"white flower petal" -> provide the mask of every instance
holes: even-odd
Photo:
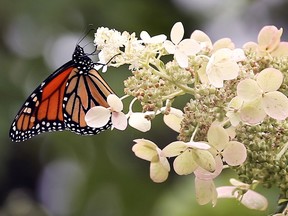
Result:
[[[201,47],[204,48],[208,48],[209,50],[212,49],[212,43],[210,39],[207,34],[206,35],[203,31],[197,30],[195,30],[191,35],[190,39],[191,38],[195,40],[200,43]]]
[[[176,47],[171,41],[167,40],[165,41],[164,41],[163,45],[166,50],[169,54],[174,54],[176,50]]]
[[[268,202],[266,198],[260,194],[252,190],[248,190],[243,196],[240,202],[245,206],[250,209],[260,210],[262,211],[266,210],[268,206]]]
[[[232,50],[232,60],[236,61],[237,62],[246,60],[246,57],[243,49],[241,49],[237,48],[237,49]]]
[[[180,22],[178,22],[174,24],[171,30],[171,35],[170,33],[171,40],[175,45],[179,44],[179,43],[182,39],[184,35],[184,28],[182,23]]]
[[[263,102],[264,109],[266,113],[266,114],[275,119],[280,120],[285,120],[288,116],[288,99],[283,93],[276,91],[272,92],[269,92],[265,94],[264,93]]]
[[[107,108],[100,106],[95,106],[97,107],[93,107],[89,110],[88,111],[85,116],[85,121],[87,125],[91,127],[98,128],[105,126],[108,122],[110,120],[111,114],[110,110],[107,109]]]
[[[198,166],[198,165],[194,159],[193,159],[192,155],[192,151],[188,149],[189,150],[184,151],[183,153],[176,157],[173,163],[173,165],[175,172],[179,175],[187,175],[192,173]]]
[[[164,165],[159,161],[155,162],[151,162],[150,165],[150,177],[154,182],[159,183],[163,182],[168,178],[169,170],[168,171],[166,167],[162,166]]]
[[[257,83],[264,92],[268,92],[275,91],[279,89],[283,81],[284,76],[283,76],[282,72],[274,68],[266,68],[259,73],[256,78]]]
[[[154,143],[148,140],[144,139],[137,139],[133,141],[137,143],[132,147],[132,150],[135,154],[138,157],[145,160],[149,161],[156,160],[154,159],[158,157],[158,152],[156,151],[157,145]]]
[[[229,141],[229,136],[225,129],[223,127],[219,126],[215,126],[211,125],[209,129],[207,135],[207,137],[209,144],[219,151],[221,151],[225,148]]]
[[[136,112],[138,113],[132,113],[130,116],[129,121],[129,125],[134,128],[142,132],[146,132],[150,130],[151,128],[151,121],[145,118],[145,113],[140,113]]]
[[[196,149],[192,151],[193,158],[199,166],[206,170],[210,172],[214,172],[216,168],[216,164],[215,159],[211,153],[209,151],[205,150]]]
[[[191,141],[185,144],[187,145],[187,146],[192,148],[204,150],[207,150],[211,148],[210,145],[206,144],[208,143],[202,142],[197,142]]]
[[[145,44],[145,42],[150,40],[151,38],[148,32],[144,31],[141,31],[140,36],[140,37],[143,41]]]
[[[195,185],[196,199],[199,205],[204,205],[212,201],[212,204],[215,205],[216,203],[217,197],[217,193],[213,180],[203,180],[196,178],[195,179]]]
[[[122,112],[113,112],[112,115],[112,123],[113,127],[114,127],[119,130],[125,130],[127,127],[127,119],[126,115]]]
[[[166,157],[172,157],[177,156],[183,152],[187,149],[187,144],[186,146],[185,142],[181,141],[177,141],[173,142],[168,145],[162,150],[162,154]]]
[[[206,170],[201,167],[198,167],[194,172],[195,176],[200,179],[205,180],[213,179],[220,175],[223,169],[223,163],[221,159],[220,155],[219,155],[215,157],[216,167],[215,165],[215,170],[214,172],[210,172]]]
[[[179,132],[181,127],[181,122],[183,118],[183,112],[181,110],[173,108],[171,108],[171,110],[168,115],[164,115],[163,119],[165,124],[172,129],[177,132]]]
[[[178,48],[179,49],[186,55],[189,56],[197,54],[201,49],[201,47],[195,40],[191,39],[185,39],[183,40],[179,43]]]
[[[255,80],[250,79],[246,79],[241,81],[240,81],[237,86],[237,95],[244,101],[251,101],[261,96],[262,95],[262,91]]]
[[[185,68],[189,67],[188,66],[188,59],[187,55],[184,54],[181,50],[177,49],[176,50],[174,56],[176,60],[180,67]]]
[[[153,43],[154,44],[159,43],[163,43],[167,38],[167,36],[163,34],[159,35],[157,35],[152,37],[149,41],[149,43]]]
[[[243,122],[253,125],[258,124],[263,121],[266,116],[262,103],[262,98],[258,98],[258,99],[252,101],[244,104],[240,111],[240,117]]]
[[[119,97],[118,97],[114,94],[110,94],[109,96],[108,94],[107,101],[107,102],[112,110],[113,111],[117,112],[121,112],[123,109],[123,104]]]

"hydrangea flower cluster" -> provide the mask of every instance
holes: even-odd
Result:
[[[122,98],[132,97],[128,112],[124,115],[122,100],[114,95],[108,97],[109,108],[97,107],[91,109],[86,116],[86,123],[92,127],[100,127],[104,125],[111,119],[114,128],[124,130],[129,125],[143,132],[151,130],[151,122],[156,115],[163,115],[163,120],[168,127],[180,134],[176,139],[161,150],[153,141],[145,139],[136,139],[132,149],[136,156],[150,162],[150,178],[155,182],[159,183],[167,180],[172,166],[176,174],[194,176],[197,202],[202,205],[210,202],[215,206],[218,198],[234,198],[250,209],[265,210],[268,205],[266,198],[255,191],[256,186],[260,184],[268,188],[275,184],[280,190],[279,206],[288,202],[288,126],[287,122],[288,112],[288,42],[281,42],[281,37],[283,30],[273,26],[265,26],[259,33],[257,42],[249,42],[237,49],[231,39],[223,38],[213,43],[205,33],[196,29],[189,38],[184,38],[184,28],[181,22],[177,22],[171,29],[170,38],[163,34],[151,37],[147,32],[142,31],[139,39],[135,33],[122,32],[102,27],[98,29],[95,35],[95,43],[100,51],[99,56],[101,62],[109,62],[107,66],[118,67],[126,64],[132,75],[124,81],[125,87],[124,91],[126,95]],[[239,180],[231,179],[232,186],[224,186],[216,188],[214,181],[225,168],[231,168],[238,174]],[[190,98],[185,107],[179,108],[173,107],[174,98],[189,94]],[[133,104],[137,101],[141,102],[142,110],[133,111]]]

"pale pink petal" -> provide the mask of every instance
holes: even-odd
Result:
[[[222,151],[226,146],[229,141],[229,137],[225,129],[221,126],[215,126],[211,125],[209,129],[207,134],[207,138],[210,145],[217,149],[218,151]]]
[[[181,110],[177,109],[176,109],[172,107],[168,115],[164,115],[163,119],[165,124],[172,129],[177,132],[179,132],[181,128],[181,122],[183,118],[183,112]]]
[[[251,101],[261,96],[263,92],[262,91],[255,80],[250,79],[246,79],[241,81],[240,81],[237,86],[237,95],[244,101]]]
[[[127,127],[127,119],[126,115],[122,112],[113,112],[112,115],[112,123],[113,127],[114,127],[119,130],[125,130]]]
[[[274,26],[264,26],[260,31],[258,35],[258,41],[259,47],[261,50],[262,51],[270,52],[272,51],[279,45],[281,36],[283,32],[283,30],[281,27],[279,30]]]
[[[132,150],[135,154],[138,157],[145,160],[150,161],[155,160],[155,158],[158,158],[158,154],[156,150],[157,146],[152,142],[148,140],[144,139],[137,139],[133,141],[137,143],[133,145]]]
[[[217,190],[218,198],[235,198],[235,193],[236,187],[234,186],[223,186],[221,187],[217,187],[216,192]]]
[[[169,171],[158,161],[156,162],[151,162],[150,165],[150,177],[154,182],[159,183],[164,182],[168,177]]]
[[[123,109],[123,104],[121,100],[114,94],[109,94],[111,95],[108,95],[107,99],[107,103],[108,103],[112,111],[119,112],[121,112]]]
[[[102,127],[107,124],[110,119],[111,115],[111,111],[106,108],[101,106],[95,106],[97,107],[93,107],[89,110],[88,111],[85,116],[85,121],[87,125],[91,127],[98,128]]]
[[[253,209],[262,211],[266,210],[268,206],[268,202],[266,198],[260,194],[252,190],[248,190],[243,196],[240,202],[245,206],[250,209]]]
[[[192,173],[198,166],[198,165],[193,159],[192,155],[192,151],[191,150],[187,150],[183,152],[183,153],[176,157],[173,163],[173,165],[175,172],[179,175],[187,175]]]
[[[204,180],[208,180],[216,178],[222,171],[223,169],[223,163],[220,157],[221,156],[216,156],[215,159],[216,164],[214,172],[209,172],[201,167],[198,167],[194,172],[195,176],[200,179]]]
[[[288,116],[288,99],[283,93],[276,91],[272,92],[269,92],[264,95],[263,100],[263,104],[266,114],[275,119],[280,120],[285,120]]]
[[[180,22],[178,22],[174,24],[171,30],[171,35],[170,33],[171,40],[175,45],[179,44],[179,43],[182,39],[184,35],[184,28],[182,23]]]
[[[258,124],[262,122],[266,116],[262,103],[262,99],[260,98],[257,99],[252,101],[244,104],[240,111],[240,117],[243,122],[253,125]]]
[[[144,113],[132,113],[130,116],[129,121],[129,125],[134,128],[142,132],[146,132],[150,130],[151,128],[151,121],[150,121],[146,118]]]
[[[239,142],[235,141],[230,141],[226,147],[225,148],[222,154],[224,162],[225,160],[227,164],[231,166],[236,166],[240,165],[244,163],[247,157],[247,151],[245,145]]]
[[[245,206],[250,209],[260,210],[262,211],[266,210],[268,206],[268,202],[266,198],[260,194],[254,191],[250,190],[248,190],[244,195],[239,197],[240,198],[240,202]],[[239,192],[238,192],[236,187],[234,186],[224,186],[222,187],[218,187],[216,190],[218,194],[218,198],[236,198],[239,196]]]
[[[186,150],[187,149],[187,145],[182,141],[177,141],[173,142],[166,146],[162,151],[163,156],[168,157],[174,157],[180,154]]]
[[[288,42],[280,42],[280,43],[276,50],[274,50],[271,54],[272,56],[277,57],[287,57],[288,55]]]
[[[212,204],[215,205],[216,203],[217,197],[217,193],[213,180],[206,180],[198,179],[196,176],[195,181],[195,185],[196,199],[199,205],[204,205],[212,201]]]
[[[210,39],[207,34],[206,35],[203,31],[197,30],[195,30],[191,35],[191,37],[190,38],[195,40],[200,43],[201,47],[204,48],[212,49],[212,43]]]
[[[266,68],[259,73],[256,78],[257,83],[264,92],[266,92],[275,91],[279,89],[283,81],[283,79],[284,77],[282,72],[274,68]]]

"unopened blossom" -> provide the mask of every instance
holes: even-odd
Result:
[[[248,208],[262,211],[266,210],[268,206],[268,202],[266,198],[260,194],[252,190],[253,186],[253,182],[252,185],[246,184],[235,179],[230,179],[230,183],[234,186],[227,186],[219,187],[215,190],[217,190],[218,198],[232,198],[236,199],[242,203],[242,204]]]
[[[162,151],[163,155],[167,157],[176,157],[173,163],[173,166],[176,173],[180,175],[186,175],[190,174],[196,170],[199,166],[206,170],[213,171],[215,170],[215,160],[213,156],[208,150],[210,147],[207,143],[201,142],[196,142],[192,141],[185,143],[187,142],[179,141],[175,141],[166,146]]]
[[[242,99],[244,103],[240,111],[241,120],[247,123],[252,124],[256,124],[261,122],[265,118],[266,114],[271,117],[278,120],[285,120],[288,116],[288,98],[281,92],[277,91],[280,87],[283,81],[283,76],[282,72],[276,69],[272,68],[266,68],[257,75],[256,80],[250,79],[246,79],[241,81],[237,86],[237,93],[238,97]]]
[[[97,106],[93,107],[89,110],[88,111],[85,116],[85,120],[88,126],[96,128],[100,128],[104,126],[109,122],[109,121],[111,117],[112,125],[113,127],[120,130],[125,130],[127,126],[127,119],[124,113],[122,112],[123,108],[123,104],[121,100],[115,95],[114,94],[110,94],[107,98],[107,102],[110,107],[106,108],[101,106]]]
[[[170,170],[170,166],[168,161],[166,157],[163,156],[161,149],[159,149],[157,145],[151,141],[144,139],[137,139],[133,141],[137,143],[132,147],[132,151],[134,152],[136,156],[142,159],[146,160],[150,162],[150,177],[154,182],[159,183],[164,182],[168,177],[168,175]]]
[[[212,55],[206,67],[206,73],[210,84],[217,88],[222,88],[223,86],[223,81],[226,80],[230,80],[235,79],[238,75],[240,69],[237,63],[233,58],[233,51],[227,48],[223,48],[218,50],[213,54]]]
[[[184,28],[181,22],[176,22],[172,28],[170,36],[171,37],[171,41],[167,40],[164,42],[164,46],[168,53],[170,54],[174,54],[174,58],[175,58],[180,67],[185,68],[189,67],[188,66],[188,57],[196,54],[200,51],[201,47],[199,43],[198,43],[193,39],[184,39],[183,41],[184,33]]]

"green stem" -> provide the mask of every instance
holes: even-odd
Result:
[[[179,90],[179,91],[172,93],[169,95],[167,95],[162,97],[163,100],[172,99],[176,97],[177,96],[179,96],[184,94],[186,93],[182,90]]]
[[[159,76],[167,80],[172,83],[176,86],[182,90],[183,90],[183,92],[193,95],[195,95],[195,91],[194,89],[189,87],[186,85],[181,84],[173,81],[166,73],[164,73],[166,72],[159,67],[156,68],[160,70],[159,71],[154,68],[150,66],[150,68],[154,71],[152,72]]]

